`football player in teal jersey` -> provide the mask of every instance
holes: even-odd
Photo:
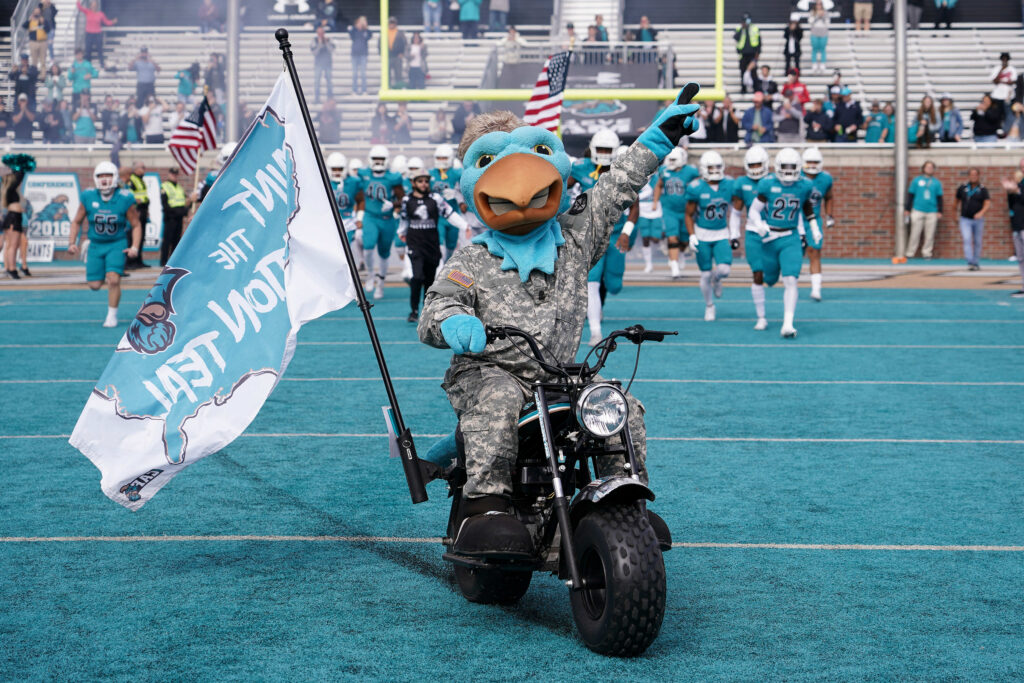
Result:
[[[389,155],[387,148],[381,145],[376,145],[371,148],[369,156],[369,167],[361,170],[361,187],[364,197],[364,210],[356,213],[356,225],[362,228],[364,257],[368,270],[367,291],[372,290],[374,299],[383,299],[383,285],[387,272],[388,261],[397,232],[397,220],[394,215],[395,207],[399,205],[404,194],[402,176],[390,170],[388,165]],[[377,263],[376,274],[373,267],[376,259]]]
[[[577,160],[572,166],[567,183],[569,188],[577,195],[592,188],[596,183],[600,175],[609,168],[613,160],[616,149],[620,146],[619,137],[615,132],[606,128],[599,130],[593,135],[589,144],[590,157]]]
[[[89,245],[87,256],[86,281],[91,290],[99,290],[106,281],[108,289],[108,311],[102,326],[113,327],[118,325],[117,312],[121,294],[120,281],[123,274],[126,257],[134,258],[139,255],[142,242],[142,230],[133,193],[117,188],[118,168],[109,161],[96,165],[93,175],[95,187],[81,192],[79,209],[71,223],[68,251],[69,255],[76,256],[79,252],[78,241],[82,220],[87,220]],[[130,247],[124,248],[129,227],[131,231]]]
[[[329,172],[331,186],[339,214],[342,219],[348,239],[352,247],[353,255],[358,266],[363,267],[362,235],[360,230],[356,225],[356,211],[364,209],[363,197],[360,180],[356,177],[351,176],[347,173],[348,161],[344,154],[337,152],[328,155],[326,163]]]
[[[431,184],[431,191],[440,194],[454,211],[464,215],[467,211],[467,207],[462,197],[459,187],[462,171],[453,167],[453,158],[456,154],[450,144],[443,144],[436,147],[434,153],[434,168],[430,170]],[[441,241],[442,253],[442,262],[446,261],[458,246],[461,231],[441,216],[438,226]]]
[[[649,273],[653,272],[653,249],[655,244],[659,243],[664,234],[663,213],[660,200],[660,188],[658,184],[658,174],[654,173],[650,178],[647,184],[640,189],[637,202],[639,209],[637,228],[642,241],[642,252],[645,263],[644,273]],[[663,253],[667,252],[663,248]]]
[[[751,292],[757,316],[754,330],[763,330],[767,328],[767,320],[765,314],[765,293],[764,289],[762,247],[760,220],[760,215],[747,219],[744,234],[744,249],[745,257],[752,272]],[[746,153],[744,159],[745,175],[733,180],[733,195],[734,204],[746,216],[757,195],[757,185],[769,172],[769,157],[766,150],[761,145],[754,145]]]
[[[229,160],[237,147],[237,143],[231,142],[224,144],[218,153],[215,168],[211,169],[200,186],[198,194],[195,196],[196,206],[203,201],[215,182],[222,168]]]
[[[700,178],[691,182],[686,189],[685,223],[690,247],[695,251],[700,274],[700,286],[705,302],[704,321],[715,321],[716,313],[713,297],[720,297],[722,292],[722,281],[731,273],[732,251],[739,248],[739,222],[733,218],[739,214],[734,205],[732,181],[725,177],[723,158],[716,152],[710,151],[703,154],[700,160]]]
[[[749,209],[748,218],[761,233],[764,282],[770,286],[775,284],[781,275],[784,286],[784,318],[780,334],[785,338],[795,338],[797,333],[793,323],[798,296],[797,284],[803,259],[802,239],[799,233],[801,211],[812,239],[820,242],[821,234],[811,199],[813,188],[811,181],[801,176],[802,155],[792,148],[783,148],[776,156],[774,173],[758,182],[756,198]]]
[[[669,265],[673,279],[680,277],[680,271],[684,266],[685,260],[680,263],[680,250],[687,248],[685,217],[687,203],[685,197],[687,187],[701,174],[692,166],[687,165],[687,153],[683,148],[675,147],[664,160],[664,168],[659,171],[657,184],[660,189],[660,202],[662,206],[664,231],[668,244]]]
[[[818,147],[812,147],[805,150],[803,154],[803,164],[804,174],[812,183],[813,187],[811,198],[819,225],[825,228],[830,228],[834,226],[833,212],[833,177],[823,169],[823,157]],[[821,264],[821,255],[822,241],[815,242],[810,235],[805,235],[811,275],[811,299],[817,301],[821,301],[821,287],[822,283]],[[823,207],[825,217],[823,221],[822,214]]]

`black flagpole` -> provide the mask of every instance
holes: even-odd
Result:
[[[349,269],[358,298],[358,306],[362,312],[392,410],[400,457],[413,503],[420,503],[428,500],[423,480],[423,475],[410,431],[405,425],[370,311],[372,305],[367,299],[358,276],[358,271],[339,212],[335,209],[332,213],[336,228],[344,250]],[[275,34],[301,110],[306,130],[309,136],[325,192],[328,197],[333,197],[328,173],[294,64],[288,30],[279,27]]]

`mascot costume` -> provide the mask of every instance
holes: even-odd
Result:
[[[430,289],[417,327],[420,341],[438,348],[450,348],[455,354],[442,384],[458,417],[466,460],[463,515],[454,544],[455,552],[468,555],[531,554],[534,546],[527,528],[509,512],[512,468],[517,454],[517,420],[530,395],[531,382],[548,380],[540,367],[517,350],[509,339],[487,343],[485,326],[513,325],[530,332],[547,352],[563,362],[576,358],[586,313],[588,272],[604,255],[614,225],[682,137],[697,130],[697,106],[689,101],[700,89],[691,82],[590,189],[570,203],[567,185],[571,163],[558,136],[542,128],[526,126],[511,112],[494,112],[473,118],[458,148],[464,167],[460,187],[469,208],[488,229],[450,257]],[[642,405],[628,394],[630,430],[644,483],[646,444]],[[610,456],[602,474],[616,473],[623,466],[622,456]]]

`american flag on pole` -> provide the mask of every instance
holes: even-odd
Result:
[[[180,167],[186,175],[191,175],[195,172],[199,155],[204,151],[217,148],[218,144],[216,130],[216,120],[204,94],[200,103],[192,114],[180,122],[177,128],[173,133],[168,145],[168,149]]]
[[[565,88],[571,56],[571,52],[566,51],[555,54],[547,59],[535,85],[531,97],[526,106],[525,114],[523,119],[526,124],[545,128],[555,133],[559,125],[563,99],[563,92]]]

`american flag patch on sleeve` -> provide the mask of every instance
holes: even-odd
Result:
[[[472,278],[458,270],[453,270],[448,274],[447,279],[460,285],[466,288],[470,288],[473,284]]]

